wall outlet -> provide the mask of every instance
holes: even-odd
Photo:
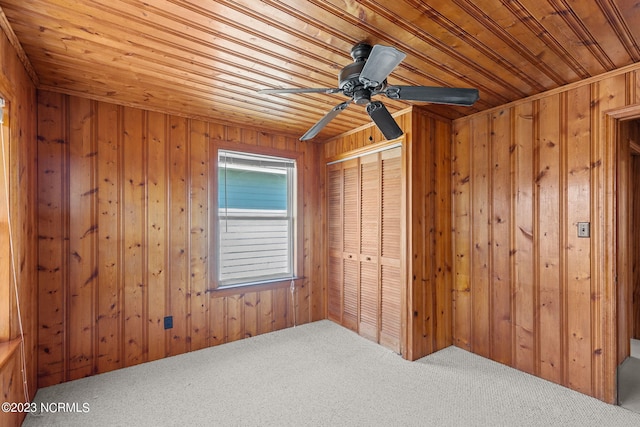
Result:
[[[165,316],[164,319],[164,330],[173,328],[173,317],[171,316]]]
[[[589,238],[590,236],[590,223],[588,222],[579,222],[578,225],[578,237],[583,238]]]

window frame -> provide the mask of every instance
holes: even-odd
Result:
[[[265,147],[261,147],[240,143],[233,143],[226,141],[214,141],[210,153],[210,162],[213,180],[211,187],[210,229],[214,231],[209,241],[211,256],[209,260],[210,272],[210,279],[212,292],[219,293],[236,293],[245,289],[253,291],[271,289],[289,285],[291,281],[298,279],[302,276],[303,256],[300,252],[302,248],[303,217],[302,213],[303,177],[301,172],[304,168],[302,153]],[[277,157],[291,160],[295,162],[295,170],[293,180],[292,199],[290,203],[293,210],[292,228],[293,236],[289,242],[292,260],[292,275],[287,277],[267,279],[247,280],[240,283],[227,284],[221,283],[219,271],[220,259],[220,218],[218,196],[218,175],[219,171],[218,162],[219,150],[257,155]]]

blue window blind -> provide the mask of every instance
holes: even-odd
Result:
[[[219,239],[218,278],[220,287],[257,283],[293,277],[294,226],[295,220],[294,204],[295,178],[295,161],[290,159],[236,152],[224,150],[218,150],[218,195]]]

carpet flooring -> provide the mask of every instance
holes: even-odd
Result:
[[[640,414],[595,399],[454,347],[450,347],[414,362],[408,362],[397,355],[329,321],[320,321],[288,329],[49,387],[38,390],[34,403],[61,407],[61,411],[32,413],[27,416],[23,426],[484,426],[640,426]]]

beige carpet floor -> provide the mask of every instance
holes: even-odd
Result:
[[[36,394],[36,404],[64,403],[79,411],[29,414],[23,426],[378,426],[640,426],[640,414],[611,405],[453,347],[448,348],[415,362],[407,362],[397,355],[329,321],[320,321],[240,341],[41,389]]]

